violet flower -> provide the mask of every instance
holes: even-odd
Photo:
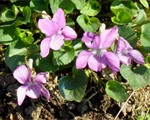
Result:
[[[88,32],[85,32],[83,35],[82,40],[88,48],[92,49],[91,51],[87,50],[84,50],[80,52],[77,58],[76,63],[76,67],[77,69],[81,69],[85,67],[88,63],[89,68],[96,72],[100,71],[106,67],[107,65],[112,69],[114,74],[120,70],[120,62],[116,55],[112,52],[105,50],[110,47],[113,42],[115,41],[118,36],[118,30],[117,26],[114,27],[110,29],[106,30],[105,30],[101,32],[100,36],[96,34]]]
[[[129,66],[131,63],[132,58],[134,62],[141,64],[145,64],[144,58],[142,54],[137,50],[134,50],[131,46],[123,37],[119,37],[117,44],[117,48],[115,49],[118,51],[115,51],[116,55],[117,55],[121,62],[127,66]]]
[[[23,102],[26,96],[26,95],[31,98],[35,99],[39,97],[41,93],[42,94],[43,94],[49,102],[50,96],[49,92],[46,89],[42,84],[43,83],[45,83],[47,79],[46,75],[47,74],[43,72],[36,74],[38,75],[32,74],[31,75],[31,71],[24,65],[20,65],[13,73],[14,78],[21,84],[24,84],[20,86],[17,90],[17,97],[18,105],[21,105]]]
[[[62,9],[60,7],[56,12],[51,20],[45,19],[39,19],[38,23],[38,27],[39,27],[42,33],[46,34],[47,37],[43,39],[40,46],[41,52],[41,54],[43,58],[48,56],[49,52],[50,52],[50,48],[54,50],[58,50],[62,47],[64,43],[64,39],[67,40],[73,40],[77,38],[77,34],[76,33],[71,27],[67,26],[66,27],[66,22],[64,13]]]

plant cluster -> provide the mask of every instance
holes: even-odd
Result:
[[[36,99],[42,94],[49,102],[50,94],[42,84],[46,83],[48,73],[54,74],[58,71],[61,71],[65,69],[72,69],[72,76],[67,75],[60,78],[58,88],[62,96],[67,100],[80,102],[84,96],[88,82],[88,79],[91,75],[95,83],[103,82],[97,74],[102,72],[107,66],[112,70],[112,74],[116,76],[116,79],[110,79],[106,82],[105,90],[107,94],[115,100],[119,102],[125,101],[128,98],[127,91],[120,81],[124,80],[135,90],[146,86],[150,81],[150,58],[149,54],[150,48],[150,17],[148,0],[140,0],[135,2],[130,0],[127,1],[121,0],[110,1],[96,0],[29,0],[22,2],[18,0],[12,0],[8,1],[3,1],[0,5],[0,35],[1,53],[5,53],[5,62],[12,72],[14,77],[21,85],[17,91],[18,106],[22,104],[26,96]],[[102,20],[105,16],[108,20]],[[39,72],[37,76],[35,71]]]

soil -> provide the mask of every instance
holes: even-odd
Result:
[[[0,120],[55,120],[71,120],[69,119],[76,120],[114,120],[117,114],[121,108],[125,103],[125,102],[120,103],[115,101],[106,94],[104,88],[101,84],[96,84],[92,83],[92,85],[88,85],[86,92],[86,95],[80,103],[67,101],[60,95],[57,85],[58,87],[59,76],[55,75],[50,75],[46,85],[45,86],[50,92],[51,97],[49,102],[47,102],[45,98],[41,96],[37,99],[31,99],[27,97],[25,99],[22,105],[20,106],[17,105],[16,95],[16,91],[17,89],[20,85],[13,77],[11,72],[9,73],[7,69],[8,68],[3,67],[1,68],[0,69]],[[150,89],[150,85],[147,85],[145,88],[134,91],[134,93],[129,100],[116,120],[135,120],[141,113],[142,109],[144,114],[148,110],[150,103],[150,98],[149,100],[150,95],[149,93]],[[124,85],[128,91],[128,95],[132,94],[132,90],[131,88],[127,83],[123,82]]]

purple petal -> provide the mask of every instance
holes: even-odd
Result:
[[[105,58],[107,59],[107,63],[110,69],[111,68],[112,69],[114,74],[115,74],[115,73],[120,71],[120,62],[118,58],[113,52],[108,52],[108,51],[104,53]]]
[[[91,70],[92,68],[92,70],[97,72],[102,70],[103,69],[107,66],[107,63],[105,57],[99,57],[96,55],[91,55],[88,61],[88,65]]]
[[[64,36],[59,34],[58,34],[56,35],[55,35],[51,37],[50,48],[54,50],[58,50],[63,46],[64,42],[63,38],[64,40]]]
[[[39,86],[38,86],[41,91],[42,94],[44,94],[42,95],[46,97],[47,101],[49,101],[50,97],[49,91],[42,85],[40,83]]]
[[[28,88],[26,92],[26,95],[31,98],[35,99],[39,97],[41,93],[41,92],[38,86],[40,84],[36,83],[31,84],[33,83],[29,84],[28,87]]]
[[[61,29],[57,23],[51,20],[43,19],[39,19],[38,22],[38,27],[40,28],[41,32],[47,35],[47,36],[51,36],[55,34],[56,33]]]
[[[30,82],[31,80],[31,72],[25,65],[21,65],[16,69],[15,70],[13,73],[13,76],[19,83],[24,84],[27,82]]]
[[[118,29],[116,25],[115,27],[114,27],[110,29],[104,30],[100,35],[101,43],[100,44],[100,48],[105,48],[105,49],[109,48],[116,39],[117,39],[118,35]]]
[[[50,49],[50,44],[51,38],[49,37],[44,38],[41,42],[40,47],[42,58],[44,58],[48,56]]]
[[[71,27],[67,26],[65,26],[62,30],[62,36],[63,34],[65,38],[63,39],[68,40],[73,40],[77,38],[77,34],[76,33]]]
[[[117,44],[117,51],[122,52],[126,50],[133,49],[129,43],[122,37],[119,37]]]
[[[121,62],[122,63],[126,65],[127,66],[129,66],[131,63],[131,57],[128,55],[121,53],[118,52],[116,55]]]
[[[23,102],[26,96],[26,90],[28,89],[28,85],[24,85],[20,86],[17,90],[17,97],[18,105],[20,106]]]
[[[66,24],[65,15],[63,10],[61,8],[57,9],[57,10],[53,16],[52,21],[53,21],[57,22],[61,29],[62,28],[66,26]]]
[[[86,31],[83,35],[82,40],[88,48],[93,48],[92,43],[95,37],[98,36],[97,34],[89,32]],[[99,44],[98,45],[99,47]]]
[[[93,54],[92,53],[91,51],[84,50],[80,52],[76,60],[76,67],[77,69],[81,69],[85,67],[86,67],[86,66],[88,62],[89,57]]]
[[[145,64],[144,57],[138,50],[131,50],[130,49],[129,54],[135,62],[141,64]]]
[[[34,78],[34,82],[41,83],[45,83],[47,79],[46,75],[48,74],[44,72],[41,72],[37,74],[35,80]]]
[[[92,44],[92,49],[99,49],[100,47],[100,36],[95,36]]]

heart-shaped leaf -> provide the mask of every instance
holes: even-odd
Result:
[[[66,100],[71,101],[75,101],[80,102],[82,99],[84,95],[86,89],[87,83],[87,79],[86,75],[84,71],[80,69],[81,70],[73,70],[73,77],[69,76],[64,76],[60,78],[58,87],[61,94]]]
[[[123,64],[121,67],[120,72],[124,79],[126,79],[133,89],[135,90],[143,87],[150,83],[150,71],[146,67],[141,65],[141,66],[136,68],[136,69],[132,71],[131,69],[131,65],[129,66],[128,67]]]
[[[110,8],[112,12],[117,16],[113,17],[112,18],[112,22],[116,23],[114,24],[122,25],[127,24],[131,22],[132,22],[132,18],[137,16],[137,8],[132,1],[116,1],[112,2],[112,3]]]
[[[86,3],[80,11],[82,14],[90,16],[94,16],[98,14],[99,11],[100,13],[101,5],[98,3],[100,2],[94,1],[90,1],[86,2]]]
[[[116,24],[120,25],[124,25],[130,22],[132,22],[132,19],[129,13],[125,11],[121,11],[117,13],[116,16],[117,17],[112,17],[111,21],[112,19],[112,23],[113,22]]]
[[[5,56],[5,61],[8,66],[12,72],[13,71],[20,65],[23,64],[25,64],[25,59],[24,61],[25,56],[27,53],[28,52],[24,43],[20,40],[18,41],[16,41],[10,44],[6,51]]]
[[[36,62],[36,66],[39,67],[42,71],[47,72],[53,73],[57,71],[59,67],[58,66],[54,66],[52,60],[52,51],[51,49],[50,53],[46,58],[42,58],[40,54],[35,58],[37,58],[35,64]]]
[[[85,0],[72,0],[72,1],[75,5],[78,10],[81,10],[79,9],[83,8],[84,3],[85,5]]]
[[[72,45],[75,50],[75,56],[79,56],[78,55],[82,50],[84,50],[83,43],[81,40],[81,38],[74,40],[72,44]],[[85,47],[85,49],[86,49],[86,48]]]
[[[137,35],[134,30],[133,31],[130,27],[126,26],[118,26],[119,34],[120,36],[125,38],[130,44],[133,48],[136,44],[138,40]]]
[[[31,15],[31,11],[29,7],[27,6],[26,6],[23,11],[23,17],[25,18],[24,23],[26,23],[30,22]]]
[[[52,60],[54,65],[58,65],[58,66],[62,65],[66,65],[72,61],[74,59],[75,55],[75,51],[73,47],[71,46],[63,46],[63,48],[61,48],[61,49],[57,51],[53,51],[53,56]]]
[[[139,9],[138,14],[138,15],[135,20],[134,19],[132,23],[133,25],[136,24],[140,24],[146,20],[147,18],[146,14],[144,10]]]
[[[112,98],[118,102],[122,102],[126,100],[127,98],[127,92],[123,85],[116,81],[109,81],[106,83],[106,87],[105,90],[108,95]]]
[[[112,12],[116,15],[117,15],[117,13],[121,11],[123,12],[127,12],[131,15],[129,16],[133,16],[132,17],[137,15],[137,8],[135,4],[131,1],[116,1],[112,2],[112,3],[110,8]]]
[[[0,27],[0,43],[7,45],[16,40],[19,38],[20,30],[19,28],[12,26],[8,27]]]
[[[58,8],[62,8],[63,9],[65,14],[66,14],[70,13],[74,10],[75,6],[71,0],[49,0],[51,9],[53,14],[55,14],[55,13]]]
[[[17,15],[19,12],[19,11],[15,5],[14,6],[13,4],[12,9],[6,9],[5,6],[1,6],[5,8],[1,10],[5,10],[4,13],[3,11],[0,17],[0,20],[4,22],[12,21],[16,19]]]
[[[48,9],[48,4],[45,3],[44,0],[31,0],[30,3],[30,7],[37,12],[41,12],[40,13],[44,10],[47,11]]]
[[[77,17],[77,22],[81,27],[84,31],[95,32],[99,27],[99,23],[100,23],[98,19],[96,17],[92,17],[90,18],[86,15],[81,15]]]
[[[0,18],[1,21],[5,22],[14,20],[16,17],[14,13],[11,9],[6,9],[8,10],[5,10],[2,14]]]
[[[149,51],[150,51],[150,23],[149,23],[142,25],[141,30],[141,36],[140,37],[141,43],[146,50]]]
[[[55,14],[56,10],[59,8],[60,2],[61,4],[63,0],[49,0],[50,6],[53,14]]]
[[[73,1],[68,0],[64,0],[60,3],[59,7],[62,8],[65,14],[71,13],[74,9],[75,7],[73,3],[71,2]]]

